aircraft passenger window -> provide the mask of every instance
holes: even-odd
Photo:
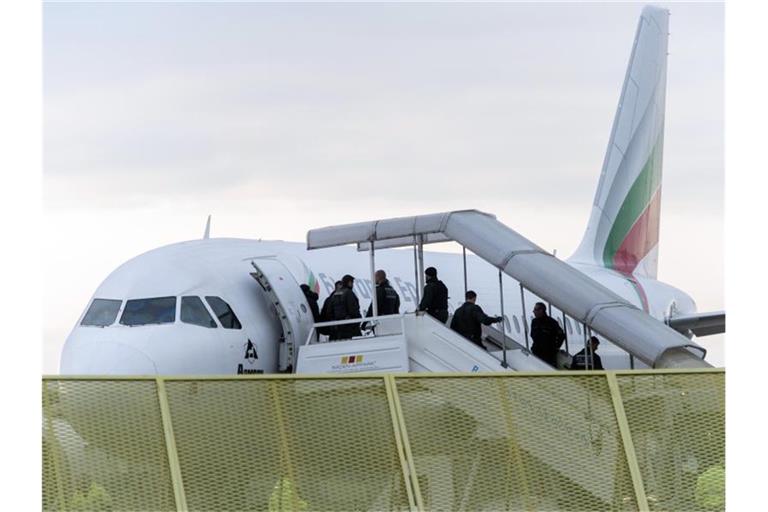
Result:
[[[579,322],[575,322],[576,328],[576,330],[578,334],[582,334],[581,325]]]
[[[229,329],[241,329],[241,324],[234,312],[225,301],[218,297],[206,296],[205,298],[208,303],[209,304],[221,323],[222,327]]]
[[[571,334],[572,336],[573,332],[572,326],[570,320],[571,319],[566,318],[566,327],[567,325],[568,334]]]
[[[173,323],[175,319],[176,303],[176,297],[163,297],[157,298],[128,300],[120,320],[120,324],[130,326],[161,324]]]
[[[195,296],[185,296],[181,298],[181,305],[180,318],[181,322],[209,328],[214,328],[218,327],[199,297]]]
[[[516,333],[520,333],[520,325],[518,320],[516,316],[513,315],[513,320],[515,328],[515,330],[518,332]]]
[[[122,300],[94,299],[82,320],[80,325],[85,326],[95,326],[104,327],[113,324],[117,316]]]

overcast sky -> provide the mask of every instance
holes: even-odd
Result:
[[[44,248],[46,256],[43,372],[57,373],[61,345],[96,287],[119,263],[156,246],[201,237],[208,212],[213,214],[212,235],[303,241],[307,229],[329,224],[474,207],[491,213],[538,244],[567,256],[575,249],[586,225],[642,4],[218,4],[48,4],[44,8]],[[659,278],[691,293],[701,310],[723,309],[723,5],[661,3],[671,10]],[[716,365],[723,365],[722,336],[702,339]]]

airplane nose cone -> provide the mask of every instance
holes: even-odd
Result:
[[[156,375],[158,371],[152,360],[139,349],[120,343],[101,340],[80,341],[76,346],[65,347],[62,357],[60,368],[61,374],[78,375]]]

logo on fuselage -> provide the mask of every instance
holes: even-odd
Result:
[[[250,364],[254,364],[258,358],[256,350],[253,344],[249,338],[247,341],[244,359],[248,361]]]
[[[250,367],[255,364],[258,358],[257,352],[255,346],[249,338],[246,344],[244,344],[245,348],[245,353],[244,358]],[[265,373],[263,369],[250,368],[246,368],[244,364],[242,363],[237,365],[237,375],[248,374],[260,374]]]

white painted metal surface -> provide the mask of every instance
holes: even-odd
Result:
[[[631,54],[614,120],[588,225],[581,243],[571,258],[574,262],[603,265],[605,255],[603,251],[615,222],[625,208],[627,198],[632,195],[632,201],[638,202],[642,196],[636,189],[644,188],[650,191],[660,187],[664,133],[669,23],[669,10],[655,6],[645,6],[637,26]],[[646,236],[647,253],[633,270],[633,275],[656,278],[658,263],[658,236]],[[658,182],[645,176],[651,172],[657,172]],[[647,230],[658,230],[658,221],[654,229],[652,221]]]
[[[299,354],[297,366],[297,374],[339,374],[360,373],[409,372],[409,366],[407,344],[405,337],[401,334],[389,335],[341,341],[308,344],[299,348]]]
[[[509,357],[512,351],[508,352],[509,367],[505,369],[501,364],[501,361],[483,349],[428,315],[405,315],[405,326],[411,363],[411,371],[418,372],[424,371],[435,372],[482,372],[511,370],[524,371],[545,371],[553,369],[532,356],[527,356],[517,351],[519,355],[513,359]]]
[[[270,258],[254,259],[251,263],[255,271],[250,274],[259,284],[272,302],[275,308],[282,327],[282,332],[279,356],[279,369],[283,371],[294,367],[297,347],[306,340],[314,320],[308,304],[299,284],[285,266],[280,261]]]
[[[300,348],[297,369],[298,373],[340,373],[394,371],[431,372],[466,372],[523,371],[553,371],[554,369],[523,350],[508,350],[508,367],[504,368],[497,356],[476,345],[430,316],[423,314],[404,314],[376,319],[376,335],[349,340],[306,344]],[[317,325],[333,325],[344,322],[330,322]],[[402,355],[406,356],[402,362],[397,359]]]

